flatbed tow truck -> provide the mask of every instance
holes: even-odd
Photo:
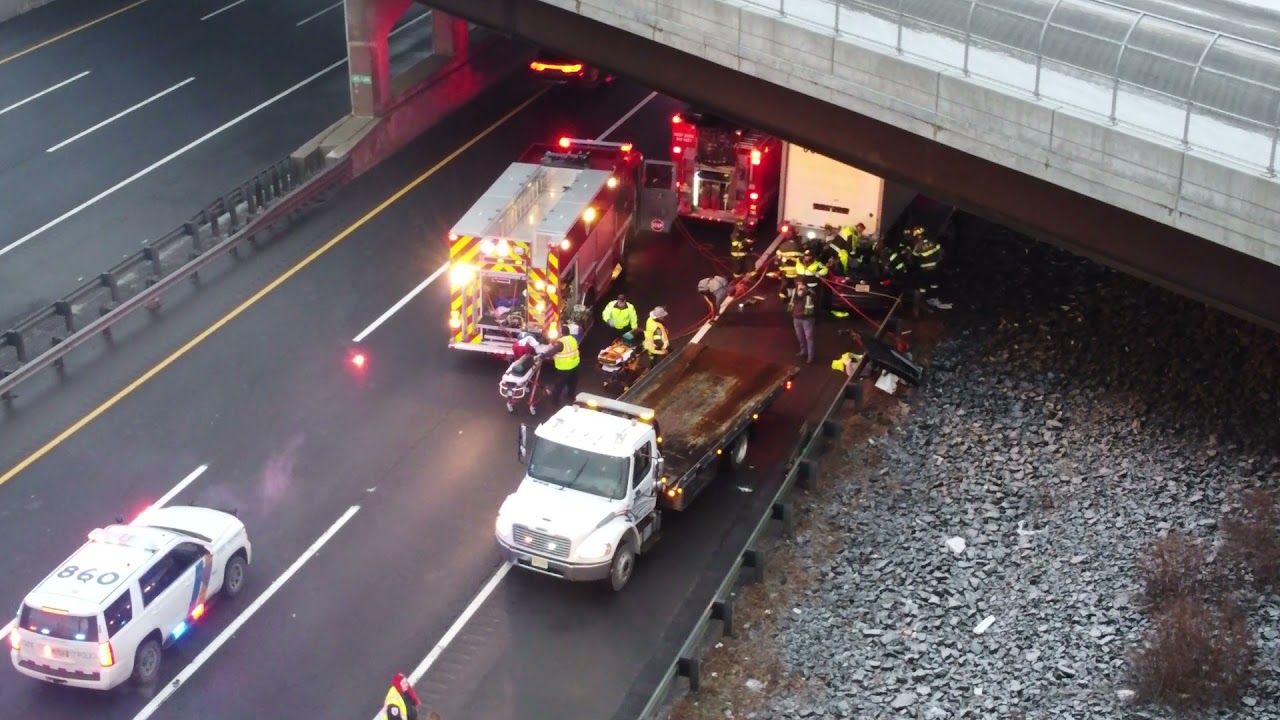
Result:
[[[636,560],[661,538],[662,510],[683,511],[720,473],[738,470],[746,463],[754,421],[783,393],[790,389],[799,368],[709,345],[691,343],[663,361],[617,400],[584,393],[530,433],[527,424],[520,427],[519,456],[527,465],[524,479],[499,510],[495,531],[500,554],[520,568],[573,581],[605,581],[618,592],[630,581]]]

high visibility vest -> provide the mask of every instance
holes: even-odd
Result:
[[[842,226],[839,232],[839,235],[846,240],[850,240],[854,234],[854,229],[849,226]]]
[[[634,305],[629,304],[624,308],[618,308],[615,301],[610,301],[606,306],[603,312],[603,318],[612,328],[619,329],[629,327],[633,329],[638,326],[638,319]]]
[[[669,342],[666,328],[662,323],[651,317],[646,322],[643,346],[646,351],[651,354],[665,354],[668,352]]]
[[[553,357],[555,370],[567,371],[574,369],[579,366],[579,350],[577,340],[571,335],[566,335],[560,338],[562,349]]]
[[[384,713],[389,718],[394,718],[398,717],[401,720],[407,720],[408,716],[408,708],[405,700],[397,688],[393,686],[389,689],[384,702]],[[399,712],[398,716],[392,714],[392,708]]]
[[[832,362],[832,368],[837,371],[843,372],[847,374],[851,374],[853,369],[861,359],[862,355],[851,352],[847,352]]]
[[[827,268],[821,263],[816,260],[806,266],[802,258],[796,261],[795,270],[796,276],[813,277],[820,277],[827,275]]]

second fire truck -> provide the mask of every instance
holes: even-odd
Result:
[[[688,112],[672,116],[672,159],[678,176],[679,214],[686,217],[728,223],[742,222],[747,229],[753,229],[776,200],[782,159],[782,142],[777,138],[704,113]]]
[[[628,239],[642,232],[669,232],[676,213],[675,171],[671,162],[646,159],[629,144],[561,138],[557,144],[534,144],[493,183],[448,234],[450,284],[449,347],[498,355],[512,355],[513,340],[523,331],[537,332],[550,341],[558,337],[561,322],[576,322],[585,333],[595,315],[592,309],[619,276]]]

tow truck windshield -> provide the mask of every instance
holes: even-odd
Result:
[[[567,489],[572,489],[614,500],[624,499],[626,493],[628,469],[628,459],[575,448],[542,438],[537,438],[531,452],[528,467],[528,475],[533,479]]]

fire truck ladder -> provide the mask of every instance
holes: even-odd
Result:
[[[547,190],[548,180],[545,168],[539,167],[529,181],[508,203],[502,213],[485,228],[484,237],[501,238],[509,238]]]

